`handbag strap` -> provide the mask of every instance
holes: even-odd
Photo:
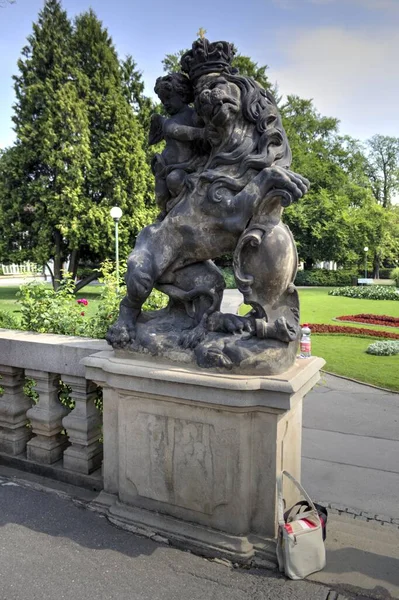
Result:
[[[310,506],[307,500],[303,500],[298,502],[294,505],[288,510],[284,514],[284,518],[285,522],[288,522],[298,520],[304,518],[313,513],[313,511]]]
[[[280,474],[277,475],[277,496],[278,518],[279,525],[283,526],[285,525],[284,514],[283,487],[283,477],[284,475],[293,482],[296,487],[301,493],[303,497],[307,500],[313,510],[317,513],[315,506],[309,495],[308,495],[306,491],[296,479],[287,471],[283,470]]]

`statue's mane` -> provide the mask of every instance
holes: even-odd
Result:
[[[239,172],[241,177],[249,168],[260,170],[275,164],[284,167],[290,167],[292,157],[286,134],[273,95],[259,86],[252,78],[234,74],[224,74],[225,78],[239,87],[241,94],[242,114],[245,120],[254,126],[254,131],[251,140],[247,136],[241,145],[229,151],[217,154],[212,162],[212,166],[239,163],[240,167]]]
[[[251,135],[246,135],[239,144],[233,144],[214,156],[206,171],[202,174],[202,178],[212,183],[207,194],[216,201],[220,188],[227,188],[236,192],[240,191],[248,182],[248,170],[253,169],[257,171],[275,165],[287,168],[291,165],[292,156],[288,141],[277,106],[276,102],[272,94],[264,89],[251,78],[237,74],[223,73],[224,78],[238,86],[241,92],[241,109],[242,117],[251,131]],[[236,165],[235,174],[222,174],[218,168],[223,165]],[[240,123],[236,124],[241,127]]]

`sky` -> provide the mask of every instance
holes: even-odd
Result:
[[[234,42],[241,53],[249,56],[260,64],[269,66],[268,75],[272,82],[277,82],[281,94],[297,94],[305,98],[312,98],[318,111],[324,115],[336,117],[340,120],[340,132],[364,140],[377,133],[399,137],[399,84],[398,69],[399,45],[399,0],[196,0],[63,0],[62,5],[71,18],[91,7],[107,28],[121,58],[130,53],[143,73],[147,94],[152,96],[155,79],[162,74],[162,60],[165,55],[191,46],[200,27],[205,28],[210,41],[225,40]],[[16,0],[15,4],[0,7],[0,148],[10,145],[14,139],[11,120],[14,97],[12,75],[17,73],[17,61],[44,0]]]

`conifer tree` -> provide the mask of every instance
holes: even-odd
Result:
[[[69,270],[75,277],[79,262],[99,263],[106,258],[114,255],[114,225],[109,213],[113,205],[119,205],[124,213],[120,229],[120,254],[128,254],[139,230],[154,217],[155,211],[150,191],[150,171],[143,146],[144,133],[124,93],[119,60],[107,31],[92,11],[78,16],[73,27],[58,0],[46,0],[18,63],[19,73],[15,78],[16,101],[14,118],[17,143],[1,160],[2,223],[0,233],[10,240],[2,245],[9,257],[17,252],[41,264],[54,260],[54,286],[61,279],[64,261],[69,261]],[[12,155],[12,170],[7,169]]]
[[[79,76],[71,53],[72,35],[71,23],[58,0],[47,0],[22,52],[22,58],[18,61],[19,75],[15,77],[15,90],[17,98],[13,120],[17,137],[15,157],[20,177],[9,200],[19,213],[30,212],[32,219],[31,225],[25,237],[31,237],[36,242],[32,247],[32,258],[42,264],[53,258],[54,264],[53,278],[55,283],[60,280],[62,267],[68,256],[77,251],[82,238],[82,232],[79,225],[84,208],[81,204],[83,182],[90,158],[89,135],[87,113],[85,105],[79,94],[77,83]]]
[[[110,206],[119,205],[125,216],[121,219],[120,234],[121,254],[126,254],[133,245],[135,237],[139,231],[154,215],[153,201],[148,192],[149,168],[143,146],[144,142],[144,132],[125,95],[120,65],[112,40],[94,12],[91,10],[77,17],[73,41],[75,62],[81,74],[81,95],[87,107],[90,135],[90,165],[85,175],[84,188],[84,199],[87,209],[82,223],[86,232],[86,242],[82,249],[82,256],[96,262],[113,253],[113,222],[109,215]]]

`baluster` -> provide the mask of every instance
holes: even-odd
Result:
[[[0,398],[0,451],[14,456],[25,452],[26,445],[32,434],[30,428],[27,427],[28,421],[26,414],[31,405],[31,401],[27,398],[23,392],[24,380],[24,374],[23,369],[8,366],[0,365],[0,374],[2,378],[0,381],[0,386],[4,389],[4,393]]]
[[[71,387],[71,396],[75,401],[75,407],[70,414],[63,418],[62,424],[66,430],[71,444],[64,453],[63,463],[65,468],[87,474],[92,472],[101,466],[102,458],[102,445],[99,441],[102,420],[99,412],[95,406],[96,391],[96,387],[94,383],[82,377],[66,376],[62,376],[63,382]]]
[[[27,417],[30,419],[33,433],[36,434],[27,444],[27,457],[31,460],[42,463],[51,464],[59,460],[62,456],[64,450],[68,443],[67,436],[60,434],[63,428],[62,423],[62,418],[69,412],[68,408],[61,404],[58,398],[59,380],[60,378],[58,374],[50,373],[44,371],[26,370],[25,373],[26,377],[31,378],[35,380],[35,389],[39,395],[39,402],[27,412]]]

